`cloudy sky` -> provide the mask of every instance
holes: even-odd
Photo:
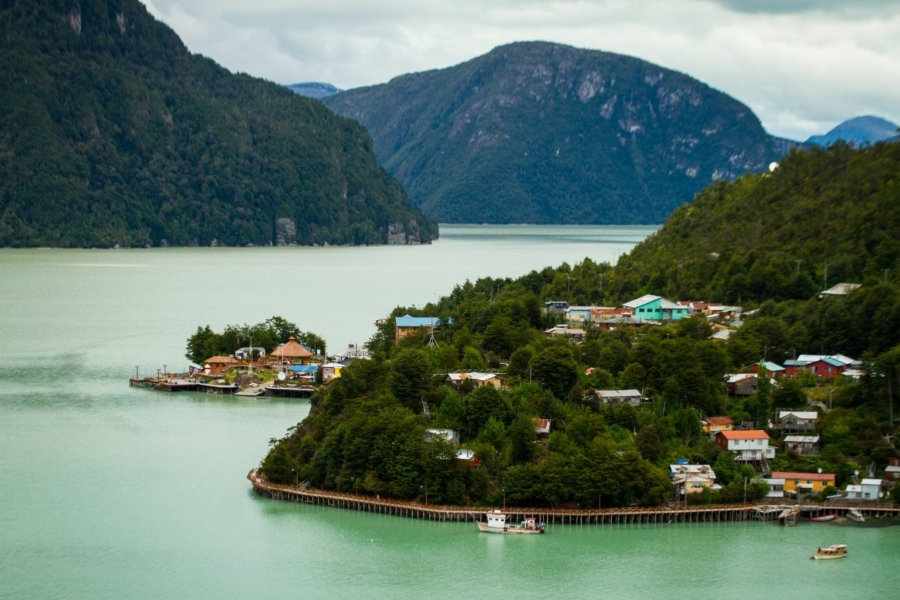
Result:
[[[825,132],[848,118],[870,114],[900,123],[900,0],[142,0],[153,15],[173,28],[192,52],[206,55],[233,72],[243,72],[283,84],[314,81],[327,82],[344,89],[385,82],[398,75],[459,64],[508,42],[542,40],[631,55],[693,76],[751,106],[770,133],[797,140]]]

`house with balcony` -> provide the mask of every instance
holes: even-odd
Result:
[[[818,417],[817,412],[813,411],[778,411],[778,426],[783,432],[788,433],[815,432]]]
[[[722,449],[732,453],[737,462],[757,462],[761,463],[775,458],[775,448],[769,446],[770,437],[764,430],[733,430],[731,431],[721,431],[716,434],[715,441]]]
[[[787,495],[804,494],[816,494],[821,493],[827,486],[835,486],[835,481],[836,475],[831,473],[780,472],[775,471],[771,475],[771,479],[776,481],[769,481],[770,485],[770,489],[774,491],[778,484],[777,480],[781,480],[782,491]]]
[[[685,494],[690,494],[702,492],[706,488],[718,489],[720,487],[716,485],[716,475],[710,465],[706,464],[684,464],[680,463],[670,465],[670,477],[672,481],[674,494],[676,498]]]

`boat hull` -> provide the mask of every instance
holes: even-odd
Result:
[[[477,524],[480,532],[491,533],[516,535],[539,534],[543,534],[545,530],[542,526],[541,528],[530,529],[514,526],[495,527],[479,522]]]
[[[836,519],[837,515],[831,514],[827,515],[825,515],[817,517],[810,519],[814,522],[827,522]]]

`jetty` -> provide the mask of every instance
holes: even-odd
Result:
[[[657,524],[717,522],[762,521],[780,524],[779,516],[786,507],[765,504],[691,505],[678,504],[658,507],[622,507],[603,509],[556,509],[543,507],[531,508],[506,506],[504,510],[513,522],[533,517],[547,524],[586,525]],[[304,481],[293,486],[271,483],[255,468],[246,475],[258,495],[278,500],[434,521],[463,522],[483,520],[486,507],[472,507],[433,505],[363,495],[334,492],[312,488]],[[842,514],[852,509],[868,515],[900,517],[900,509],[891,506],[865,507],[856,505],[840,506],[830,504],[826,506],[814,505],[802,505],[798,512],[810,517],[826,512]]]

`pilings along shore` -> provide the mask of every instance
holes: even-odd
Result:
[[[609,524],[655,524],[711,522],[767,521],[777,523],[783,507],[766,504],[732,504],[724,505],[645,507],[626,507],[603,509],[563,509],[506,507],[505,511],[512,523],[533,517],[546,524],[598,525]],[[303,483],[294,486],[275,484],[267,481],[257,469],[252,469],[247,476],[257,494],[277,500],[302,503],[426,520],[453,522],[483,521],[484,515],[489,509],[484,507],[479,508],[423,504],[312,489]],[[842,516],[852,508],[870,516],[900,516],[900,508],[847,505],[801,505],[800,510],[804,518],[834,513]]]

